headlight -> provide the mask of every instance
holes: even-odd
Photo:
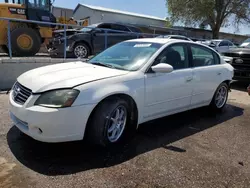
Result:
[[[70,89],[62,89],[64,90],[59,90],[49,91],[42,94],[36,101],[34,105],[45,106],[43,107],[59,108],[70,107],[73,103],[77,97],[80,92],[78,90]]]
[[[232,57],[224,56],[222,54],[222,57],[226,63],[232,64],[233,60],[233,58]]]

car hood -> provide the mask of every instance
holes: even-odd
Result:
[[[80,33],[80,34],[83,33],[81,30],[73,29],[66,29],[66,36],[70,36]],[[60,37],[58,38],[63,37],[64,37],[64,30],[55,30],[53,33],[53,37],[57,38]]]
[[[17,80],[20,84],[32,90],[33,93],[38,93],[50,90],[62,88],[72,88],[75,86],[90,82],[112,77],[123,75],[128,73],[128,71],[118,70],[86,63],[80,61],[78,62],[65,63],[59,64],[46,66],[34,69],[26,72],[19,76]]]
[[[245,46],[245,48],[241,47],[237,48],[231,48],[226,52],[224,53],[235,53],[246,54],[250,54],[250,48],[246,48]]]
[[[246,55],[244,54],[249,55],[250,55],[250,48],[242,48],[238,47],[240,48],[231,48],[227,51],[222,54],[226,56],[231,56],[233,54],[237,54],[237,56],[240,55],[238,56]]]

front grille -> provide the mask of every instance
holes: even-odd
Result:
[[[250,54],[248,53],[233,53],[227,52],[222,54],[225,56],[232,57],[236,58],[234,57],[239,58],[248,58],[249,59],[250,58]]]
[[[30,96],[32,92],[31,90],[21,85],[20,83],[16,82],[14,85],[12,91],[13,89],[12,96],[14,101],[20,104],[24,104]]]

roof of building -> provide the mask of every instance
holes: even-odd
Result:
[[[96,6],[88,5],[79,3],[75,9],[74,12],[74,14],[76,10],[81,6],[83,6],[93,10],[97,10],[102,11],[115,13],[127,15],[138,17],[152,19],[161,21],[165,21],[165,19],[153,16],[146,15],[135,13],[124,11],[117,10],[113,9],[107,8]]]

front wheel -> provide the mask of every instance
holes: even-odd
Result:
[[[225,83],[221,83],[223,84],[220,84],[216,91],[212,100],[210,104],[210,107],[214,110],[222,110],[226,104],[228,98],[228,94],[229,88],[227,84]]]
[[[130,134],[127,134],[133,129],[132,112],[126,100],[119,98],[115,98],[111,99],[108,99],[99,104],[94,112],[88,125],[88,129],[87,136],[90,142],[99,145],[108,147],[109,146],[114,146],[120,144],[127,139]]]
[[[87,45],[83,43],[79,43],[75,45],[73,50],[73,54],[75,58],[88,58],[89,54],[89,50],[90,51]]]
[[[11,30],[11,39],[12,51],[13,55],[20,57],[30,56],[34,56],[35,54],[39,52],[41,45],[41,39],[38,31],[32,28],[20,27],[19,28],[15,28],[12,32]]]

